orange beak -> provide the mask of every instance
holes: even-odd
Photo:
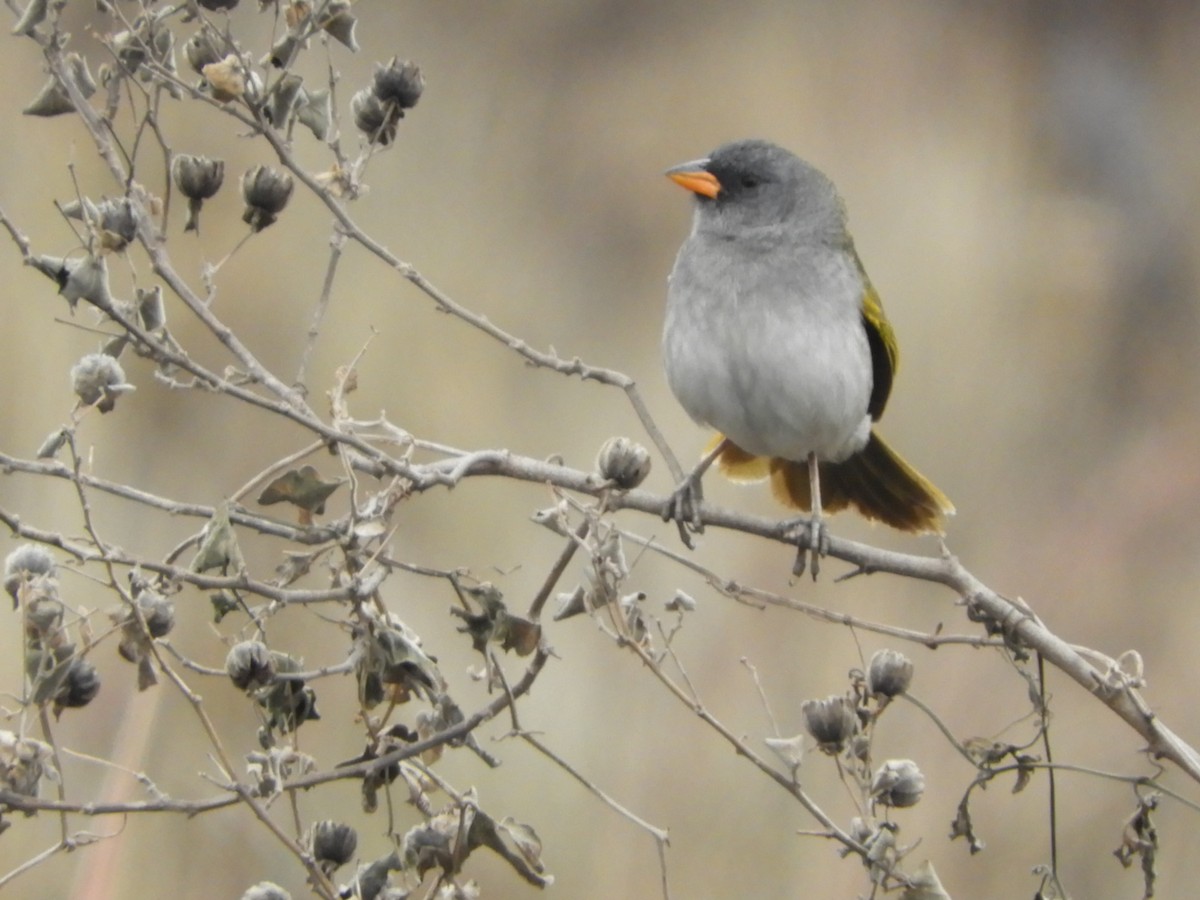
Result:
[[[712,199],[716,198],[722,187],[718,179],[706,169],[707,159],[703,159],[682,164],[666,170],[665,174],[673,181],[683,187],[699,195]]]

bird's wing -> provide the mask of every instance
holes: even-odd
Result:
[[[873,420],[878,420],[882,414],[890,394],[894,374],[898,364],[898,348],[893,330],[885,315],[878,294],[863,274],[864,292],[862,317],[871,353],[873,374],[873,386],[868,405],[868,412]]]

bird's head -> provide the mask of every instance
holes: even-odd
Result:
[[[667,170],[667,177],[696,194],[698,209],[698,228],[740,234],[749,229],[781,230],[800,232],[841,232],[845,227],[844,209],[832,182],[818,170],[782,147],[763,140],[743,140],[722,145],[708,157],[687,162]]]

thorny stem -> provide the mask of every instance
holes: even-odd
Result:
[[[950,555],[922,556],[887,550],[830,535],[828,555],[865,571],[891,574],[942,585],[960,597],[973,617],[990,622],[1022,647],[1041,652],[1049,662],[1096,697],[1147,740],[1151,754],[1174,761],[1191,779],[1200,782],[1200,754],[1171,730],[1159,716],[1151,714],[1137,690],[1122,677],[1115,663],[1102,672],[1087,657],[1100,658],[1094,651],[1085,655],[1049,630],[1023,606],[991,590]],[[508,477],[595,495],[608,490],[604,482],[591,473],[510,453],[476,455],[465,466],[457,459],[410,469],[415,478],[413,490],[423,490],[445,480],[439,474],[449,463],[457,481],[481,475]],[[787,523],[705,504],[699,510],[706,526],[743,532],[794,547]],[[608,494],[608,503],[613,510],[633,510],[657,516],[666,500],[661,496],[642,490]],[[69,470],[57,463],[31,463],[0,455],[0,466],[68,477]],[[0,509],[0,518],[15,528],[21,527],[17,517]],[[237,586],[237,580],[205,579],[212,586]],[[178,570],[179,577],[199,585],[200,579]],[[291,536],[312,540],[294,529],[284,529]],[[211,507],[191,514],[211,515]],[[244,521],[241,514],[230,513],[235,522]],[[272,587],[263,583],[260,588],[269,593]],[[280,531],[275,523],[266,531]]]

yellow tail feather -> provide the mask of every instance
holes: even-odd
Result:
[[[722,474],[735,483],[751,483],[764,480],[770,476],[770,460],[765,457],[754,456],[731,442],[727,442],[725,447],[717,458],[716,462]],[[726,438],[718,433],[705,448],[702,456],[707,456]]]
[[[852,505],[867,519],[882,522],[901,531],[944,533],[945,517],[954,513],[954,506],[941,491],[900,457],[877,435],[872,433],[865,448],[841,463],[819,462],[819,476],[823,512],[834,513]],[[773,495],[784,505],[803,511],[810,511],[812,506],[807,462],[754,456],[730,443],[716,460],[724,475],[736,482],[748,482],[770,477]],[[706,449],[706,454],[712,451],[723,438],[719,434]]]

